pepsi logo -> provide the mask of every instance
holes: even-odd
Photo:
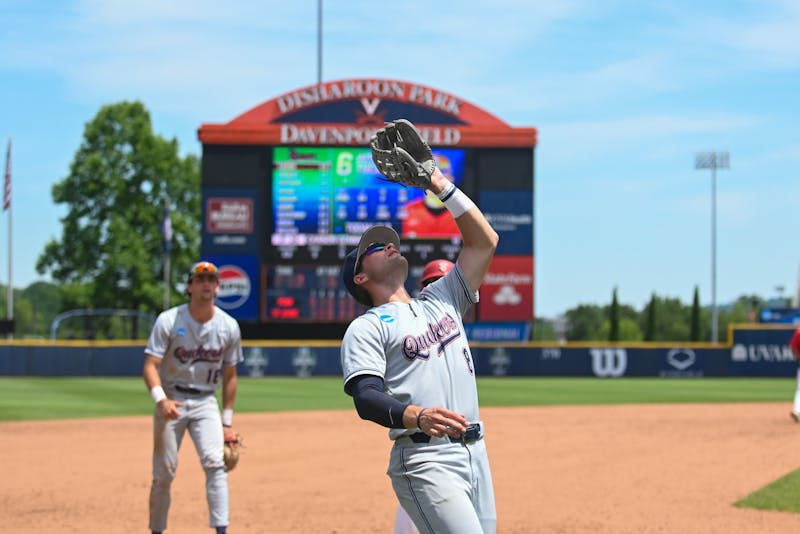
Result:
[[[221,308],[227,310],[232,310],[237,308],[244,304],[250,296],[252,286],[251,281],[246,272],[237,266],[233,265],[224,265],[219,267],[219,289],[216,300],[217,305]]]

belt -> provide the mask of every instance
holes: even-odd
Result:
[[[174,385],[175,390],[181,393],[195,395],[207,394],[211,393],[210,391],[202,390],[194,388],[181,386],[182,385]]]
[[[481,423],[475,423],[469,425],[464,433],[460,437],[456,438],[448,436],[451,443],[462,443],[466,444],[475,442],[483,438],[483,431]],[[431,436],[421,432],[417,432],[406,436],[413,442],[419,444],[431,442]]]

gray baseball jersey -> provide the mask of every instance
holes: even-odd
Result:
[[[240,330],[237,321],[216,306],[213,317],[205,323],[199,323],[192,318],[187,303],[167,310],[159,314],[145,348],[146,353],[162,358],[162,363],[159,368],[159,374],[164,388],[170,390],[176,385],[213,392],[220,386],[223,367],[239,364],[243,359]]]
[[[478,301],[478,293],[471,291],[460,266],[456,266],[450,273],[427,287],[409,303],[390,302],[370,309],[350,324],[342,341],[341,354],[344,382],[361,375],[375,375],[383,378],[386,393],[403,403],[411,403],[425,407],[440,406],[464,415],[469,422],[480,421],[476,382],[472,358],[461,317],[470,306]],[[390,439],[414,432],[410,429],[389,429]]]

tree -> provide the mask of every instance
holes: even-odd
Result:
[[[51,188],[54,203],[67,205],[68,213],[62,220],[62,239],[48,241],[36,264],[39,274],[49,272],[54,280],[64,285],[64,307],[123,308],[152,311],[161,309],[163,297],[163,239],[160,228],[165,201],[168,197],[173,229],[171,293],[199,252],[200,178],[198,159],[192,155],[180,158],[176,139],[167,140],[153,133],[149,114],[141,102],[123,102],[102,107],[84,129],[84,139],[71,164],[69,175]]]
[[[555,341],[557,338],[553,323],[542,319],[535,319],[533,325],[531,340],[534,341]]]
[[[622,317],[619,322],[618,341],[625,342],[633,341],[634,342],[638,342],[642,341],[642,332],[637,321],[626,317]],[[611,325],[610,321],[606,321],[602,326],[600,330],[600,337],[603,339],[610,339],[610,329]]]
[[[612,296],[612,301],[609,313],[609,320],[610,324],[608,340],[614,342],[621,340],[620,339],[620,317],[619,304],[617,294],[617,289],[615,286]]]
[[[31,322],[25,332],[26,336],[41,337],[45,337],[49,336],[49,332],[52,321],[61,308],[62,302],[62,290],[56,285],[48,282],[38,281],[31,284],[19,293],[21,297],[31,303]]]
[[[690,336],[689,340],[693,342],[699,342],[701,334],[701,312],[699,300],[699,288],[695,285],[691,311],[690,326]]]
[[[735,324],[746,323],[750,321],[754,304],[759,305],[764,301],[755,295],[741,295],[735,302],[730,305],[724,307],[720,310],[719,317],[720,332],[724,334],[725,338],[720,340],[724,342],[727,337],[730,325]]]
[[[646,321],[644,331],[644,340],[651,342],[656,340],[656,294],[652,293],[650,301],[645,310],[646,316]]]
[[[604,313],[603,309],[595,305],[579,305],[578,307],[568,310],[565,314],[567,320],[568,328],[566,337],[568,341],[588,341],[602,339],[599,335],[604,321]]]
[[[42,338],[48,335],[51,322],[58,312],[61,304],[61,291],[59,287],[51,283],[39,281],[33,283],[24,289],[14,289],[14,315],[15,329],[14,338],[19,339]],[[6,300],[4,297],[0,303],[0,317],[6,317]],[[5,295],[7,286],[0,285],[0,294]]]

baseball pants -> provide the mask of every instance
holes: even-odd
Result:
[[[229,525],[229,501],[227,478],[223,457],[223,444],[224,440],[221,418],[216,398],[213,394],[197,395],[186,395],[176,394],[174,398],[185,403],[180,409],[181,413],[180,418],[173,420],[164,419],[157,407],[154,414],[153,478],[149,500],[150,518],[150,529],[154,531],[166,530],[168,513],[171,500],[170,489],[177,471],[178,453],[184,435],[187,430],[194,444],[206,477],[206,496],[209,512],[209,525],[212,527]]]
[[[391,452],[388,473],[398,500],[417,526],[421,534],[494,534],[496,530],[496,513],[491,474],[484,439],[469,444],[451,443],[447,438],[432,438],[428,444],[418,444],[405,437],[397,440]]]

